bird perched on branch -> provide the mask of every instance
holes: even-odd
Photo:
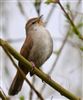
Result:
[[[50,34],[46,29],[44,26],[44,22],[42,21],[41,16],[39,17],[33,18],[28,21],[25,28],[26,28],[26,37],[23,45],[20,51],[20,54],[29,61],[33,63],[35,66],[40,67],[41,67],[42,64],[49,58],[52,53],[53,49],[53,42]],[[18,70],[13,81],[10,87],[9,91],[9,95],[15,95],[21,90],[24,80],[23,75],[22,77],[21,72],[20,74]],[[27,75],[29,71],[25,65],[24,66],[22,62],[19,62],[18,65],[25,74],[26,75]],[[31,70],[30,73],[31,77],[34,74]]]

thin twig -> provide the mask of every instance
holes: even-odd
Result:
[[[81,48],[81,44],[79,43],[75,43],[72,41],[67,39],[67,41],[66,42],[72,46],[78,49],[80,49]],[[59,42],[57,41],[61,41],[62,43],[63,39],[64,38],[54,38],[54,41]],[[56,50],[55,52],[54,50],[53,52],[57,54]]]
[[[40,99],[40,100],[44,100],[40,93],[39,93],[29,81],[26,77],[24,73],[20,68],[21,67],[18,67],[10,54],[7,49],[8,48],[3,47],[3,48],[5,52],[8,56],[17,70],[18,70],[26,81],[29,85],[31,89],[33,89],[36,94]]]
[[[31,88],[29,94],[29,100],[32,100],[33,96],[33,92]]]
[[[3,100],[9,100],[5,93],[4,92],[0,86],[0,98]]]
[[[26,18],[27,18],[27,14],[26,14],[22,4],[23,4],[21,1],[17,0],[17,3],[20,11],[22,15]]]
[[[47,25],[53,12],[55,8],[55,4],[53,4],[51,10],[49,12],[47,17],[45,21],[45,27]]]
[[[34,5],[36,9],[38,16],[40,16],[40,14],[41,2],[43,1],[39,0],[35,0]]]
[[[83,40],[83,37],[76,27],[74,23],[68,14],[65,10],[61,3],[59,1],[58,3],[59,5],[65,14],[67,18],[72,26],[76,35],[82,40]]]
[[[29,100],[32,100],[33,94],[33,90],[31,88],[29,95]],[[35,81],[35,76],[33,76],[32,79],[32,84],[34,87]]]

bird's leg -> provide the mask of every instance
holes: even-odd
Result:
[[[30,62],[32,66],[32,68],[30,72],[30,76],[34,75],[34,67],[36,67],[34,62],[32,61]],[[47,73],[46,75],[49,80],[51,80],[51,75],[50,77]],[[37,68],[41,71],[43,71],[39,68]],[[42,81],[43,83],[43,80]]]

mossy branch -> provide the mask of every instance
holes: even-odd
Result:
[[[34,67],[33,71],[34,69],[34,74],[38,76],[40,79],[44,81],[54,89],[56,90],[62,95],[70,99],[71,100],[80,100],[80,98],[76,96],[64,88],[60,85],[54,81],[52,79],[48,78],[47,74],[46,74],[38,69],[39,68]],[[0,46],[5,47],[11,55],[19,61],[23,63],[25,66],[26,64],[26,67],[30,70],[32,70],[33,67],[32,67],[31,63],[22,56],[14,49],[5,41],[1,39],[0,40]]]

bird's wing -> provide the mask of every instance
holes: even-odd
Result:
[[[30,35],[28,35],[25,40],[23,45],[20,51],[20,53],[24,58],[28,59],[28,57],[32,48],[33,44],[33,43],[32,39]],[[20,61],[18,65],[19,65],[22,69],[23,65]]]

